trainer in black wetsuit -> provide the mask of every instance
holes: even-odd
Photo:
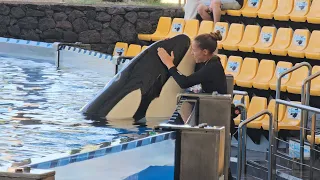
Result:
[[[206,62],[196,64],[195,72],[189,76],[182,75],[182,74],[178,72],[177,68],[174,66],[169,69],[169,71],[172,76],[178,84],[182,89],[185,89],[198,84],[201,84],[203,93],[211,93],[215,91],[216,91],[220,94],[227,94],[227,86],[225,73],[220,61],[220,58],[217,56],[213,56],[211,59]]]
[[[220,61],[220,58],[216,55],[217,45],[217,41],[221,40],[221,35],[219,31],[213,33],[207,34],[203,34],[196,37],[192,43],[191,48],[191,54],[193,55],[196,65],[195,72],[189,76],[186,76],[180,73],[174,65],[173,62],[174,58],[174,54],[172,51],[170,56],[163,48],[158,48],[158,54],[161,60],[167,67],[169,71],[172,76],[182,89],[186,89],[195,85],[201,84],[203,93],[211,93],[215,91],[221,94],[227,94],[227,86],[225,73]]]

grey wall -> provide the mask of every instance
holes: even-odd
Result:
[[[155,31],[159,17],[163,16],[178,17],[183,17],[184,13],[181,9],[177,8],[157,7],[121,6],[104,7],[98,6],[75,6],[60,4],[43,4],[39,5],[33,4],[20,4],[0,3],[0,37],[8,37],[29,40],[48,42],[80,42],[92,44],[92,49],[98,51],[106,53],[112,53],[116,42],[121,41],[131,43],[139,43],[137,36],[138,33],[151,33]]]

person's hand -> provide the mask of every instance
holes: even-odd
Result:
[[[171,52],[171,55],[168,54],[164,48],[160,48],[156,49],[158,50],[158,55],[163,63],[167,66],[168,70],[169,69],[174,66],[173,62],[174,58],[174,54],[172,50]]]

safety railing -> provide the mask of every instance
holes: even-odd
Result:
[[[271,112],[267,110],[264,110],[247,119],[239,124],[238,129],[238,154],[237,171],[238,169],[237,175],[237,179],[239,180],[241,179],[242,171],[242,167],[245,167],[246,159],[246,153],[241,150],[246,150],[246,142],[244,143],[242,142],[243,138],[240,138],[247,135],[243,133],[243,128],[249,123],[264,115],[268,115],[269,117],[269,123],[271,124],[273,119],[272,116]],[[269,155],[268,170],[269,168],[268,175],[268,180],[274,180],[275,178],[275,173],[272,171],[270,170],[274,169],[272,167],[275,163],[274,159],[272,159],[272,143],[270,143],[269,146]],[[272,139],[273,134],[271,133],[269,133],[269,138]],[[271,132],[272,128],[273,127],[269,126],[269,131]]]
[[[296,65],[280,74],[277,80],[276,93],[276,100],[280,99],[281,85],[281,81],[284,76],[298,69],[303,67],[307,67],[308,69],[308,76],[310,76],[312,72],[312,67],[309,63],[305,62],[303,62]],[[303,115],[306,113],[301,113],[300,135],[300,160],[302,164],[303,162],[304,153],[303,151],[305,134],[304,133],[304,118],[307,116]],[[273,133],[277,138],[278,128],[278,120],[279,104],[276,104],[275,107],[275,112],[274,116],[275,122],[274,124],[270,124],[270,126],[273,126]],[[310,83],[308,80],[306,83],[306,86],[308,94],[310,94]],[[303,92],[301,95],[301,103],[304,104],[306,103],[305,98],[305,96]],[[303,87],[303,91],[304,93],[304,85]],[[309,97],[307,100],[309,101]]]
[[[312,120],[311,135],[310,155],[309,170],[310,168],[309,175],[309,179],[313,179],[313,168],[316,157],[315,156],[316,149],[315,148],[315,140],[316,120],[316,114],[320,114],[320,109],[312,107],[306,105],[298,104],[292,102],[284,101],[286,100],[277,99],[276,102],[276,106],[279,106],[280,104],[288,106],[297,108],[303,110],[304,110],[307,112],[313,112]],[[273,152],[277,152],[277,142],[273,140],[272,141]],[[271,170],[275,175],[276,166],[275,161],[272,163],[274,163],[269,171]],[[273,123],[273,124],[277,124],[277,119],[274,118]],[[274,160],[275,156],[276,155],[272,153],[271,155],[273,159]],[[273,138],[277,138],[276,134]]]

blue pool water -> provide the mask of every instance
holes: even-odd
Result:
[[[98,91],[104,87],[106,83],[106,79],[91,71],[75,71],[57,70],[54,64],[42,61],[19,59],[7,57],[0,57],[0,167],[4,168],[14,162],[19,162],[26,159],[40,159],[49,155],[75,151],[80,148],[95,149],[95,146],[103,142],[111,142],[118,143],[122,141],[119,134],[133,134],[138,132],[142,128],[137,128],[131,131],[113,127],[99,123],[98,127],[92,120],[87,120],[79,111]],[[132,125],[132,121],[128,121],[127,124]]]

